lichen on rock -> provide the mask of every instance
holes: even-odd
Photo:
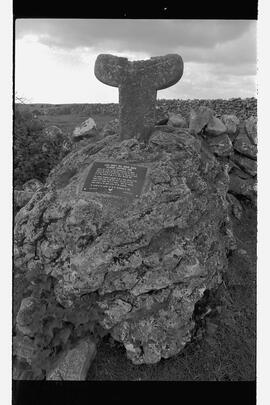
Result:
[[[47,184],[36,192],[28,204],[20,210],[15,219],[15,272],[23,273],[29,283],[17,319],[16,342],[27,338],[32,341],[33,353],[25,359],[35,369],[39,368],[43,374],[50,370],[52,362],[73,343],[89,336],[94,339],[99,335],[107,333],[125,346],[128,356],[134,364],[151,364],[178,354],[190,339],[194,325],[193,315],[194,307],[205,291],[218,285],[227,266],[227,254],[231,247],[231,238],[226,196],[229,184],[229,176],[224,168],[209,151],[205,150],[200,140],[186,129],[171,129],[170,133],[158,128],[152,134],[147,145],[135,139],[121,141],[117,136],[109,136],[93,145],[86,146],[69,154],[49,176]],[[131,201],[124,198],[115,198],[101,194],[83,192],[82,187],[88,167],[95,161],[110,161],[118,163],[142,164],[148,169],[142,194]],[[62,182],[63,174],[69,170],[74,174]],[[21,349],[20,362],[24,355]]]

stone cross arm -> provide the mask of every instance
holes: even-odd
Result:
[[[103,83],[114,87],[118,87],[128,78],[126,77],[136,73],[144,76],[151,85],[157,90],[161,90],[171,86],[178,82],[182,76],[183,72],[183,61],[180,55],[176,54],[169,54],[164,56],[154,57],[147,60],[129,62],[127,58],[114,56],[109,54],[100,54],[96,59],[94,71],[96,77]]]
[[[153,57],[147,60],[130,61],[126,58],[107,54],[100,54],[96,59],[94,71],[95,75],[102,83],[119,88],[119,113],[120,133],[121,139],[135,138],[140,139],[148,134],[155,125],[155,107],[157,91],[171,86],[178,82],[182,76],[183,72],[183,62],[181,56],[177,54],[170,54],[158,57]]]

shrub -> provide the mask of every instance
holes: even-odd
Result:
[[[44,124],[40,119],[33,119],[32,114],[27,111],[20,111],[15,106],[14,125],[13,154],[14,170],[14,187],[20,187],[27,181],[34,178],[44,182],[52,168],[58,163],[61,158],[61,153],[63,140],[62,136],[57,139],[48,139],[43,132]]]

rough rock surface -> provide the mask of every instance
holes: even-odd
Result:
[[[226,133],[226,127],[220,119],[214,116],[209,120],[205,128],[205,134],[209,136],[218,136],[223,134]]]
[[[28,203],[36,191],[43,186],[42,182],[36,179],[32,179],[23,184],[21,190],[14,190],[13,196],[14,198],[14,206],[15,212],[19,209],[21,208]]]
[[[229,193],[227,194],[227,198],[230,204],[232,213],[236,219],[240,220],[242,216],[243,210],[242,206],[239,200],[233,195]]]
[[[226,127],[226,131],[228,135],[237,135],[239,128],[240,121],[239,120],[235,115],[229,114],[225,114],[221,116],[221,119],[224,124]]]
[[[206,126],[213,117],[214,116],[214,112],[213,110],[209,108],[204,106],[200,106],[197,110],[192,109],[190,112],[189,121],[189,127],[190,131],[194,134],[198,134],[202,132]]]
[[[179,114],[177,114],[169,112],[168,115],[168,120],[167,125],[170,125],[174,127],[183,128],[187,128],[188,126],[186,121],[184,117]]]
[[[207,138],[207,142],[212,152],[213,153],[218,156],[231,156],[233,152],[233,146],[231,141],[228,135],[227,134],[223,134],[212,138]]]
[[[31,351],[19,352],[19,360],[28,362],[32,368],[43,373],[49,370],[57,353],[66,351],[70,342],[75,342],[85,338],[107,333],[124,344],[128,356],[134,364],[154,363],[179,353],[190,339],[194,323],[192,316],[195,304],[202,296],[205,290],[213,288],[221,281],[221,275],[227,266],[227,253],[234,245],[228,214],[226,195],[229,183],[228,173],[211,153],[204,148],[201,142],[187,130],[170,128],[169,133],[159,128],[154,131],[147,146],[134,139],[120,141],[118,135],[109,136],[94,144],[89,144],[70,154],[51,172],[46,186],[38,190],[26,206],[20,210],[15,219],[14,241],[15,245],[14,258],[15,272],[23,274],[28,283],[22,304],[17,317],[17,333],[15,340],[18,348],[25,339],[31,342]],[[99,160],[114,161],[120,163],[142,164],[148,168],[145,186],[140,197],[131,201],[83,192],[82,185],[90,164]]]
[[[184,116],[187,121],[192,108],[196,110],[199,106],[205,106],[214,110],[218,118],[222,117],[222,115],[235,115],[239,120],[244,120],[251,116],[257,116],[257,99],[254,97],[250,98],[213,99],[170,99],[157,99],[157,115],[166,116],[169,111],[172,112],[179,113]],[[102,103],[81,104],[77,103],[75,104],[70,104],[68,107],[64,105],[56,107],[40,105],[40,111],[44,114],[54,115],[65,114],[78,114],[91,116],[97,114],[117,116],[119,113],[119,105],[116,103]],[[64,111],[68,108],[69,112]]]
[[[257,175],[257,162],[254,160],[241,155],[242,154],[235,153],[231,158],[234,163],[238,166],[245,172],[251,176],[253,177]]]
[[[239,153],[252,159],[256,160],[257,158],[257,149],[256,145],[252,144],[250,140],[246,134],[244,132],[240,132],[236,139],[235,140],[234,145],[234,149]]]
[[[253,178],[248,176],[246,177],[241,177],[233,172],[234,173],[230,173],[230,180],[229,191],[237,197],[239,196],[243,196],[249,199],[256,205],[257,193],[257,183],[256,179]]]
[[[91,117],[86,120],[80,125],[74,129],[72,136],[73,136],[73,140],[78,141],[84,138],[92,137],[96,135],[96,124],[94,120]]]
[[[119,133],[119,121],[118,119],[114,119],[110,121],[109,121],[103,128],[101,132],[101,138],[103,138],[109,135],[112,135],[117,133],[118,131]]]
[[[250,116],[245,122],[245,128],[248,136],[251,141],[254,145],[257,145],[257,117],[253,116]]]
[[[53,369],[48,372],[46,379],[55,381],[59,380],[70,381],[82,381],[86,379],[86,375],[91,363],[95,356],[96,352],[96,345],[93,341],[88,338],[81,341],[73,348],[66,351],[57,362],[57,365]]]
[[[34,193],[35,192],[30,191],[14,190],[13,196],[14,206],[15,211],[16,211],[21,208],[29,202],[32,197]]]
[[[24,191],[29,191],[35,192],[44,185],[43,184],[41,181],[40,181],[36,179],[32,179],[23,184],[22,189]]]
[[[147,60],[130,61],[126,58],[107,54],[100,54],[97,58],[95,64],[95,74],[98,80],[105,84],[119,88],[119,107],[120,139],[138,138],[138,139],[154,127],[156,120],[155,116],[157,91],[171,86],[178,82],[182,76],[183,72],[183,62],[181,56],[176,54],[169,54],[164,56],[154,57]]]

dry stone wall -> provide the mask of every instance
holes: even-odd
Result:
[[[252,115],[257,116],[257,99],[253,97],[251,98],[234,98],[226,100],[222,99],[193,99],[189,100],[173,99],[172,100],[162,99],[157,99],[157,115],[163,116],[170,112],[181,113],[186,118],[188,118],[190,110],[202,106],[206,106],[214,110],[218,117],[224,114],[235,114],[240,120],[245,119]],[[90,116],[96,114],[100,114],[118,116],[119,110],[119,105],[116,103],[105,103],[107,104],[99,103],[87,104],[61,104],[57,105],[45,104],[34,104],[36,105],[29,104],[29,106],[35,107],[41,114],[46,113],[51,115],[72,114],[85,114]]]

